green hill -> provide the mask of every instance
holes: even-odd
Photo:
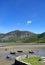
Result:
[[[36,34],[28,31],[24,31],[16,30],[17,31],[12,31],[8,33],[4,34],[0,34],[0,42],[17,42],[30,43],[45,43],[45,32],[41,34]]]

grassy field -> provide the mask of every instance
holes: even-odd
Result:
[[[25,62],[27,62],[32,64],[33,65],[45,65],[45,63],[40,62],[39,59],[42,59],[38,56],[34,56],[36,57],[27,58],[21,59]]]

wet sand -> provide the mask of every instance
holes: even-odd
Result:
[[[15,62],[12,60],[7,59],[3,58],[0,58],[0,65],[11,65],[11,64]]]
[[[8,53],[10,53],[10,51],[15,51],[17,53],[17,50],[20,50],[27,51],[31,49],[41,48],[45,48],[45,45],[12,45],[8,46],[0,47],[0,65],[10,65],[14,63],[14,60],[10,59],[3,58],[2,56]],[[5,50],[6,48],[7,50],[8,51]],[[17,55],[17,56],[18,56],[19,55]]]
[[[9,50],[15,50],[15,51],[19,49],[21,49],[26,50],[27,48],[27,50],[30,49],[42,48],[45,48],[45,45],[12,45],[8,46],[0,47],[0,49],[6,49],[7,48]]]

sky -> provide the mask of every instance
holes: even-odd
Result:
[[[5,33],[16,30],[21,30],[24,31],[22,30],[29,31],[36,33],[41,33],[45,32],[45,0],[0,0],[0,33]]]

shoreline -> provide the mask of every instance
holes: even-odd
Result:
[[[9,45],[5,46],[0,46],[0,48],[24,48],[22,49],[27,48],[31,48],[29,49],[34,48],[45,48],[45,45],[43,44],[41,45],[11,45],[7,46]]]
[[[4,46],[2,47],[1,45],[0,50],[0,56],[3,56],[8,53],[10,53],[10,51],[14,52],[12,51],[16,52],[17,56],[21,54],[19,53],[18,55],[17,52],[19,50],[23,50],[25,54],[26,51],[28,53],[29,50],[34,49],[41,48],[45,48],[45,45],[6,45],[8,46]],[[14,60],[3,58],[1,57],[0,60],[0,65],[4,65],[2,64],[6,65],[10,65],[14,63]],[[7,51],[4,50],[7,49]]]

